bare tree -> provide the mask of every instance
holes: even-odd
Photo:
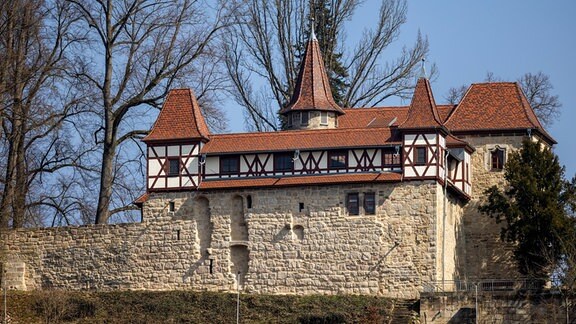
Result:
[[[233,89],[232,94],[237,103],[244,109],[247,127],[254,130],[274,130],[278,128],[277,110],[287,104],[293,91],[298,69],[299,58],[303,55],[303,47],[298,45],[305,42],[309,34],[307,28],[310,15],[310,2],[303,0],[282,0],[271,2],[256,0],[238,1],[242,14],[237,16],[237,23],[230,28],[225,40],[225,58]],[[342,103],[345,107],[366,106],[375,106],[390,96],[408,97],[412,90],[419,63],[428,53],[428,42],[419,36],[411,49],[405,48],[397,59],[389,62],[384,62],[383,57],[385,50],[399,35],[400,27],[406,20],[407,7],[405,0],[383,0],[379,12],[378,20],[374,28],[365,30],[359,43],[348,52],[344,50],[345,39],[344,34],[345,22],[350,19],[362,2],[358,0],[332,0],[326,8],[331,9],[322,15],[332,24],[323,31],[334,37],[322,38],[339,43],[326,45],[331,53],[344,53],[343,63],[348,75],[343,82],[347,85],[342,97]],[[255,85],[262,81],[266,84],[262,88]]]
[[[447,104],[455,105],[459,103],[464,96],[468,88],[467,86],[463,85],[459,87],[453,87],[449,89],[448,93],[444,98]]]
[[[553,95],[551,92],[553,91],[553,87],[548,75],[541,72],[535,74],[527,73],[520,77],[518,81],[522,88],[531,106],[534,110],[539,119],[545,126],[549,126],[559,117],[562,104],[560,103],[558,95]]]
[[[93,177],[98,178],[99,186],[95,223],[106,223],[111,214],[130,209],[129,202],[120,200],[122,190],[130,187],[123,176],[129,174],[129,161],[139,161],[127,145],[146,134],[149,123],[142,124],[137,122],[151,106],[158,107],[170,88],[183,84],[184,80],[198,81],[189,77],[202,68],[201,64],[213,56],[211,45],[218,31],[226,25],[228,8],[220,4],[215,7],[213,2],[196,0],[172,0],[160,1],[148,0],[98,1],[88,2],[77,0],[68,0],[81,15],[83,24],[78,27],[85,31],[89,39],[82,51],[88,54],[82,64],[78,64],[75,74],[93,89],[97,100],[92,104],[99,126],[93,134],[100,151],[100,162],[99,173]],[[221,119],[213,105],[212,115],[216,121]],[[209,91],[212,80],[203,80]],[[202,98],[209,98],[207,90]]]
[[[75,115],[81,112],[78,108],[82,98],[77,92],[67,90],[73,87],[72,80],[66,77],[64,71],[70,64],[69,57],[65,51],[77,41],[77,35],[71,34],[71,26],[76,21],[67,5],[58,1],[42,1],[18,0],[0,4],[0,25],[3,30],[0,37],[0,60],[1,64],[0,87],[3,140],[1,144],[5,154],[2,163],[5,171],[2,176],[3,190],[0,202],[0,227],[6,228],[12,220],[12,226],[16,228],[24,225],[30,206],[38,204],[37,198],[46,192],[41,185],[35,191],[30,190],[41,182],[44,175],[73,166],[73,156],[76,151],[70,148],[65,135],[66,129],[65,122]]]
[[[555,120],[559,117],[561,105],[558,95],[552,95],[553,87],[548,75],[539,72],[535,74],[527,73],[521,76],[517,81],[520,85],[529,103],[542,124],[547,127],[551,126]],[[450,104],[458,104],[466,93],[467,87],[463,85],[459,87],[453,87],[449,89],[448,94],[443,98]],[[503,80],[491,72],[487,72],[484,82],[499,82]]]

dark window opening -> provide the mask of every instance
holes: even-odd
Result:
[[[375,206],[376,208],[375,199],[375,193],[365,193],[364,196],[364,208],[365,214],[370,215],[374,215],[375,213]]]
[[[309,121],[309,112],[302,112],[301,117],[301,124],[304,125],[308,125]]]
[[[347,164],[347,152],[345,151],[333,151],[329,153],[329,168],[332,169],[341,169],[346,168]]]
[[[246,204],[248,209],[251,209],[252,207],[252,199],[251,195],[248,195],[246,198]]]
[[[171,201],[170,203],[169,201],[169,210],[170,212],[174,212],[175,210],[175,202]]]
[[[239,172],[239,167],[240,161],[238,156],[222,156],[224,157],[220,157],[220,170],[222,174],[234,174]]]
[[[351,215],[359,215],[359,194],[357,193],[349,193],[347,196],[347,206],[348,214]]]
[[[169,166],[168,171],[168,176],[178,176],[180,172],[180,163],[179,159],[168,159]]]
[[[302,212],[304,209],[304,203],[300,202],[299,205],[299,212]]]
[[[176,230],[177,241],[180,241],[180,230],[178,230],[180,229]]]
[[[425,147],[417,147],[415,150],[416,157],[415,162],[416,165],[425,165],[427,160],[426,154],[427,148]]]
[[[296,112],[292,114],[292,124],[297,125],[300,120],[300,112]]]
[[[494,170],[502,170],[504,166],[505,150],[501,149],[498,148],[491,152],[491,169]]]
[[[213,261],[215,260],[211,259],[209,261],[209,273],[212,274],[213,274]]]
[[[278,154],[274,154],[274,170],[277,171],[292,171],[293,169],[293,165],[292,154],[288,153],[276,153]]]

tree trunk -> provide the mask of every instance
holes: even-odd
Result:
[[[13,213],[13,228],[20,228],[24,226],[25,213],[26,207],[26,199],[28,192],[28,177],[25,156],[25,145],[26,123],[23,121],[20,126],[20,129],[18,133],[18,144],[15,164],[16,170],[14,200],[12,209]],[[22,110],[24,121],[27,116],[26,108]]]
[[[112,189],[114,181],[114,159],[116,152],[115,133],[110,129],[114,126],[109,126],[105,136],[106,137],[103,144],[103,150],[101,167],[100,186],[99,196],[95,222],[97,224],[106,224],[110,216],[109,212],[111,196],[112,196]]]

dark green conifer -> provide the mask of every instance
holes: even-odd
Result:
[[[560,166],[558,158],[551,150],[540,143],[529,140],[525,140],[520,150],[510,154],[505,167],[505,178],[508,182],[504,191],[495,186],[486,190],[487,202],[479,208],[481,212],[495,218],[499,222],[505,222],[501,235],[502,239],[515,244],[514,254],[520,273],[535,278],[547,278],[560,265],[565,254],[565,246],[574,236],[574,220],[569,215],[574,199],[574,184],[564,180],[564,168]]]

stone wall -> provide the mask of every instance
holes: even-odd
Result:
[[[470,136],[462,138],[477,150],[472,154],[472,176],[471,180],[473,185],[471,201],[464,207],[463,228],[463,243],[465,247],[465,262],[461,263],[459,269],[460,279],[512,279],[520,276],[513,257],[513,245],[502,242],[500,238],[501,224],[497,224],[494,219],[480,213],[477,208],[484,202],[484,191],[494,185],[505,188],[504,171],[491,171],[489,151],[497,145],[505,149],[507,155],[521,147],[523,136]]]
[[[0,234],[11,255],[15,255],[26,264],[25,280],[27,289],[59,288],[76,289],[192,289],[227,291],[236,290],[238,270],[241,285],[245,291],[257,293],[308,294],[366,294],[417,298],[423,282],[440,279],[437,268],[438,246],[438,197],[443,189],[433,181],[390,184],[335,185],[234,191],[153,193],[144,208],[144,222],[137,224],[99,225],[76,227],[14,230]],[[375,192],[377,199],[377,215],[349,216],[345,207],[346,194],[352,192]],[[170,201],[175,211],[170,211]]]
[[[573,305],[566,311],[566,298],[568,298],[568,305],[572,305],[574,296],[567,296],[551,291],[543,292],[479,292],[477,295],[473,292],[445,293],[441,294],[423,293],[420,299],[420,317],[421,323],[433,323],[437,324],[454,323],[475,323],[477,315],[478,323],[566,323],[567,313],[571,323],[576,316]],[[478,305],[478,313],[476,307]]]

